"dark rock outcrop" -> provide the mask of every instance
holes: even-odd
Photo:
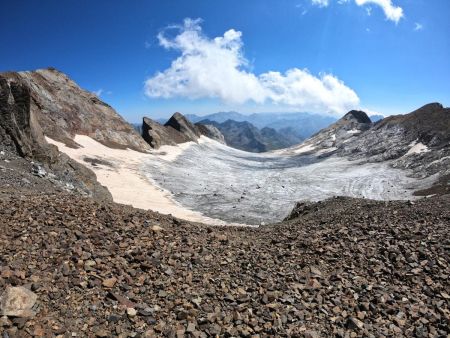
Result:
[[[177,112],[172,115],[172,117],[163,125],[169,129],[169,131],[171,127],[176,132],[172,132],[175,138],[179,138],[175,140],[176,143],[180,143],[192,141],[196,141],[201,135],[197,128],[188,120],[180,113]]]
[[[68,185],[73,186],[75,190],[93,197],[100,200],[113,200],[108,190],[97,182],[95,174],[92,171],[71,159],[66,155],[59,152],[56,146],[48,144],[45,139],[43,131],[37,117],[38,112],[33,107],[33,102],[32,90],[27,82],[18,77],[13,79],[0,75],[0,147],[6,151],[14,153],[23,158],[41,163],[48,170],[42,169],[38,170],[43,173],[49,171],[51,172],[53,181],[63,186]],[[33,164],[34,163],[30,163],[30,168]]]
[[[218,129],[211,125],[193,124],[183,115],[177,112],[163,125],[149,118],[145,117],[143,118],[142,131],[142,136],[144,139],[151,147],[156,149],[163,145],[173,145],[188,142],[196,142],[202,135],[218,141],[224,144],[224,137]]]
[[[0,75],[10,81],[25,84],[30,92],[31,99],[30,104],[30,111],[46,136],[72,147],[79,147],[73,140],[76,134],[87,135],[109,147],[124,148],[129,148],[141,151],[148,151],[149,147],[136,131],[110,106],[102,101],[94,94],[82,89],[66,75],[52,68],[26,72],[7,72]]]
[[[169,131],[166,127],[155,121],[149,118],[144,117],[142,127],[142,136],[144,139],[151,147],[156,149],[163,145],[175,145],[176,143]]]

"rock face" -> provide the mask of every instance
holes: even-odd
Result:
[[[177,138],[176,143],[181,143],[191,141],[196,141],[201,135],[197,128],[188,120],[181,114],[177,112],[177,113],[173,114],[171,118],[163,125],[169,129],[174,129],[173,135]]]
[[[145,117],[143,119],[142,132],[142,136],[144,139],[151,147],[156,149],[163,145],[173,145],[188,142],[197,142],[200,136],[204,135],[205,136],[218,141],[224,144],[224,138],[218,129],[210,125],[193,124],[185,117],[181,114],[177,112],[163,125],[149,118]]]
[[[38,118],[39,112],[37,107],[33,107],[33,101],[32,90],[27,82],[18,77],[11,78],[0,75],[0,147],[30,161],[38,161],[51,172],[51,179],[62,186],[73,186],[74,190],[101,200],[112,200],[109,191],[97,182],[95,175],[92,171],[72,160],[64,154],[60,153],[56,147],[47,143]],[[30,163],[30,170],[34,170],[43,176],[47,176],[47,171],[43,168],[36,164]]]
[[[77,134],[87,135],[100,142],[110,147],[129,148],[144,152],[149,149],[148,145],[128,123],[107,104],[101,101],[96,95],[82,89],[66,75],[52,68],[26,72],[9,72],[0,74],[4,79],[18,83],[22,83],[27,86],[31,96],[30,107],[29,108],[32,115],[39,124],[44,134],[52,139],[77,148],[77,144],[73,141],[73,137]]]
[[[308,145],[312,146],[317,150],[324,150],[330,153],[336,150],[357,137],[363,132],[369,129],[372,125],[370,118],[364,112],[354,110],[349,112],[339,120],[328,127],[323,129],[304,142],[304,145]]]
[[[144,116],[142,127],[142,136],[144,139],[151,147],[156,149],[163,145],[175,145],[176,143],[172,136],[167,128],[159,123],[148,118]]]

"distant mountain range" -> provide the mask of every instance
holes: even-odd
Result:
[[[301,142],[303,140],[294,131],[286,129],[284,133],[279,132],[272,128],[266,127],[259,129],[249,122],[245,121],[237,121],[229,119],[221,123],[209,120],[201,120],[196,124],[211,125],[217,128],[224,136],[226,144],[237,149],[252,152],[263,152],[272,150],[285,148]]]
[[[322,129],[337,121],[336,117],[302,112],[292,113],[255,113],[248,115],[237,112],[231,111],[229,112],[219,112],[204,116],[200,116],[195,114],[189,114],[185,115],[186,119],[195,124],[212,125],[216,127],[223,135],[227,144],[232,147],[246,151],[255,152],[262,152],[290,147],[291,146],[297,144],[310,137]],[[372,115],[370,119],[374,122],[382,119],[383,115]],[[133,124],[136,130],[142,134],[142,124]],[[161,118],[153,120],[163,125],[167,122],[167,119]]]
[[[239,122],[248,122],[260,129],[267,127],[283,133],[287,131],[301,140],[306,139],[321,129],[326,127],[337,120],[335,117],[308,113],[255,113],[247,115],[236,112],[220,112],[204,116],[200,116],[193,114],[185,115],[189,120],[195,123],[203,120],[207,120],[222,123],[231,120]]]

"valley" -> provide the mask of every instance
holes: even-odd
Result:
[[[240,151],[203,137],[199,143],[190,145],[173,160],[167,161],[164,156],[152,157],[145,161],[144,173],[159,186],[172,193],[173,198],[184,206],[208,216],[229,222],[256,225],[277,222],[286,217],[297,201],[306,200],[317,201],[336,196],[360,197],[379,200],[412,199],[414,191],[429,185],[432,180],[420,180],[408,176],[408,171],[391,168],[388,163],[361,163],[337,157],[319,158],[314,154],[289,155],[272,153],[257,154]]]

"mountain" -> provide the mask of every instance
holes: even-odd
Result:
[[[223,134],[226,144],[234,148],[250,152],[264,152],[276,149],[285,148],[301,141],[294,133],[287,130],[283,134],[278,132],[274,129],[266,127],[260,130],[249,122],[241,121],[228,120],[222,123],[208,120],[202,120],[196,124],[205,124],[214,126]]]
[[[99,99],[96,95],[81,88],[65,74],[53,68],[25,72],[9,72],[0,74],[7,80],[22,83],[29,89],[31,98],[30,109],[42,129],[43,133],[52,139],[76,148],[78,145],[72,140],[76,134],[86,135],[101,143],[111,147],[134,149],[140,151],[147,151],[149,147],[131,125],[124,120],[112,107]]]
[[[188,120],[185,116],[177,112],[163,125],[149,118],[145,117],[143,118],[142,131],[142,136],[144,139],[151,147],[156,149],[163,145],[174,145],[186,142],[197,142],[201,135],[203,135],[216,140],[222,143],[224,142],[224,136],[214,126],[208,125],[195,125]]]
[[[233,120],[239,122],[248,122],[260,129],[266,127],[274,129],[282,134],[288,131],[290,136],[293,136],[297,139],[306,139],[321,129],[326,127],[337,120],[335,117],[323,115],[307,113],[254,113],[249,115],[245,115],[237,112],[220,112],[204,116],[200,116],[193,114],[186,115],[187,118],[195,123],[203,120],[207,120],[222,123],[228,120]]]
[[[284,151],[286,156],[245,154],[211,141],[193,145],[173,160],[164,152],[144,153],[150,146],[103,102],[97,102],[50,69],[32,75],[33,81],[19,73],[0,74],[0,329],[3,337],[46,337],[65,336],[108,337],[114,336],[157,337],[264,336],[303,337],[368,337],[387,336],[444,337],[448,336],[449,242],[450,198],[449,183],[450,157],[450,110],[437,103],[427,105],[409,114],[389,117],[375,123],[362,111],[352,111],[302,144]],[[331,166],[344,161],[348,170],[366,171],[371,169],[367,163],[384,163],[359,177],[367,182],[375,172],[393,165],[402,170],[389,170],[423,177],[440,178],[442,195],[408,201],[378,201],[359,198],[335,197],[316,202],[300,200],[284,220],[259,227],[211,226],[112,202],[108,190],[100,185],[92,171],[59,151],[49,140],[50,135],[95,157],[88,160],[102,168],[106,182],[115,174],[126,194],[131,192],[130,182],[141,184],[134,198],[141,199],[148,193],[155,194],[154,205],[162,203],[159,185],[148,192],[148,165],[160,159],[164,166],[156,167],[165,180],[178,186],[183,196],[191,193],[195,204],[203,204],[215,212],[225,203],[226,194],[232,197],[234,206],[228,210],[233,217],[240,217],[237,206],[260,194],[249,206],[260,215],[262,207],[269,210],[281,207],[280,203],[302,186],[310,190],[310,182],[288,172],[298,168],[308,168],[310,158],[315,157],[307,175],[316,179],[318,166],[331,159]],[[195,139],[204,132],[216,134],[216,129],[192,124],[180,114],[175,114],[162,128],[172,137]],[[236,133],[251,140],[272,135],[273,130],[261,130],[247,122],[225,121]],[[135,171],[125,171],[119,157],[126,155]],[[187,184],[173,181],[173,168],[178,168]],[[207,189],[205,178],[217,183],[218,190]],[[212,166],[227,157],[227,152],[235,154],[222,166]],[[367,186],[375,191],[384,182],[376,180]],[[341,184],[336,170],[330,174],[337,185]],[[39,79],[40,76],[60,78],[55,82]],[[314,183],[322,190],[323,176]],[[224,178],[234,173],[232,184]],[[204,172],[194,165],[202,161]],[[207,150],[214,152],[212,157],[204,157]],[[83,119],[97,113],[93,121]],[[116,149],[136,147],[139,151]],[[341,168],[341,177],[349,173]],[[243,190],[244,180],[250,189]]]
[[[138,146],[143,143],[133,133],[131,127],[123,121],[119,115],[92,96],[78,88],[66,75],[51,69],[33,72],[13,73],[0,73],[0,148],[12,170],[19,174],[23,175],[26,184],[33,181],[35,176],[45,178],[45,182],[33,182],[38,185],[55,185],[62,189],[94,197],[99,200],[113,200],[108,190],[97,182],[95,174],[89,169],[60,152],[54,145],[48,143],[45,136],[50,136],[62,141],[73,147],[79,146],[70,138],[77,134],[92,132],[94,136],[111,145],[119,145],[115,142],[123,142],[121,146]],[[85,120],[78,115],[86,117],[97,113],[92,125],[89,120]],[[116,128],[110,130],[106,127],[116,122]],[[97,126],[102,127],[101,132],[93,128]],[[94,112],[86,111],[93,106]],[[99,125],[100,121],[106,121],[103,125]]]
[[[394,167],[409,170],[414,177],[424,178],[436,175],[442,179],[437,184],[445,185],[446,180],[441,178],[450,176],[450,108],[445,108],[439,103],[430,103],[408,114],[390,116],[373,123],[365,113],[360,111],[351,111],[335,123],[328,127],[323,129],[301,144],[285,150],[286,153],[306,153],[315,154],[324,157],[335,155],[365,162],[388,162]]]

